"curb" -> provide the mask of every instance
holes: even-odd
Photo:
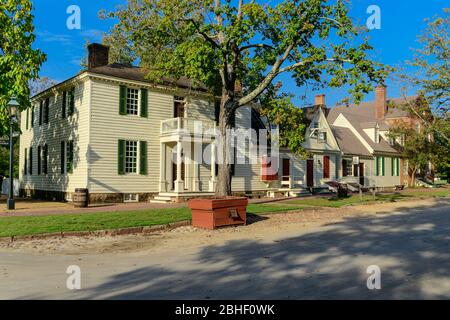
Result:
[[[154,233],[160,231],[166,231],[174,229],[179,227],[191,225],[191,220],[185,220],[177,222],[161,225],[124,228],[104,230],[90,231],[72,231],[52,233],[48,233],[33,235],[22,236],[0,237],[0,243],[11,243],[20,240],[36,240],[54,238],[81,237],[93,236],[96,237],[109,235],[110,236],[115,236],[135,234],[147,234]]]

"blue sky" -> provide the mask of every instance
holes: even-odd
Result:
[[[112,10],[118,5],[126,3],[126,0],[33,0],[37,40],[34,47],[39,48],[47,54],[48,58],[41,70],[40,75],[48,77],[57,81],[62,81],[76,74],[81,69],[80,62],[85,53],[84,45],[86,41],[93,42],[101,42],[102,32],[108,31],[114,22],[110,20],[99,20],[98,13],[101,9]],[[370,30],[371,44],[375,47],[374,58],[378,61],[395,67],[402,65],[404,61],[412,57],[411,48],[417,47],[416,37],[426,25],[423,19],[442,13],[442,9],[448,4],[447,0],[353,0],[351,6],[351,15],[358,24],[364,24],[369,16],[366,12],[369,5],[378,5],[381,10],[381,30]],[[306,102],[301,102],[297,97],[294,101],[298,104],[304,104],[312,101],[315,93],[308,88],[297,88],[292,80],[285,76],[281,78],[284,84],[284,89],[298,96],[306,95]],[[67,30],[66,21],[69,16],[66,11],[70,5],[78,5],[81,10],[81,30]],[[320,92],[326,94],[327,105],[333,105],[346,96],[346,89],[340,88],[336,89],[325,89]],[[399,85],[389,80],[388,85],[388,97],[396,97],[399,93]],[[370,100],[374,97],[370,93],[364,100]]]

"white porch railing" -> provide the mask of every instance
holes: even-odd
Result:
[[[213,121],[203,121],[194,119],[184,118],[171,118],[173,119],[161,120],[161,134],[195,134],[193,133],[204,134],[208,131],[211,136],[214,132],[214,130],[216,127],[216,123]]]

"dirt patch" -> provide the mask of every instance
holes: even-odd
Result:
[[[222,228],[217,230],[204,230],[186,226],[149,234],[144,234],[113,236],[109,235],[29,240],[20,240],[13,242],[0,242],[0,251],[10,251],[29,252],[39,254],[88,254],[126,252],[132,253],[147,250],[155,252],[192,246],[207,246],[240,239],[264,240],[265,235],[275,232],[290,232],[296,230],[312,228],[317,226],[336,223],[350,217],[361,217],[373,215],[389,214],[397,210],[406,210],[410,208],[425,207],[439,205],[449,205],[449,198],[444,199],[433,199],[395,202],[370,205],[358,205],[340,208],[331,208],[302,211],[293,211],[262,216],[249,216],[247,226]]]

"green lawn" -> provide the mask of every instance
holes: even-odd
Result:
[[[63,215],[33,216],[7,217],[0,218],[0,237],[29,235],[46,233],[76,231],[90,231],[134,227],[160,225],[185,220],[191,219],[191,215],[190,210],[185,206],[180,208],[175,208],[159,209],[136,211],[95,213],[90,213]]]
[[[91,231],[145,226],[161,225],[191,219],[191,215],[190,210],[186,207],[178,208],[156,209],[149,210],[114,212],[90,213],[63,215],[33,216],[6,217],[0,218],[0,237],[20,236],[47,233],[51,233],[75,231]],[[283,212],[291,210],[299,210],[303,206],[293,205],[280,205],[250,204],[248,207],[249,214],[257,214],[275,212]]]
[[[250,204],[247,206],[247,210],[248,214],[260,214],[273,213],[290,211],[303,209],[308,206],[304,205],[300,205],[284,203],[280,203],[274,202],[276,203],[264,204]]]
[[[50,233],[74,231],[91,231],[146,226],[161,225],[191,219],[191,215],[190,210],[186,207],[178,208],[156,209],[135,211],[90,213],[63,215],[33,216],[7,217],[0,217],[0,237],[20,236],[46,233]],[[249,204],[247,208],[248,214],[257,214],[278,213],[295,210],[301,210],[308,207],[342,207],[342,206],[362,203],[366,204],[373,203],[373,199],[371,195],[363,195],[363,201],[360,201],[359,195],[353,195],[346,198],[340,199],[334,197],[330,198],[307,198],[296,200],[291,200],[280,202],[275,202],[268,204]],[[439,189],[427,191],[416,190],[412,189],[400,194],[377,195],[376,201],[394,201],[404,199],[422,197],[450,197],[450,189]]]
[[[426,191],[418,190],[409,190],[400,194],[381,194],[377,195],[374,202],[373,196],[368,194],[363,195],[362,202],[359,195],[352,195],[346,198],[339,198],[335,197],[327,198],[307,198],[299,200],[295,200],[284,202],[286,203],[303,205],[307,206],[326,207],[334,207],[336,208],[348,205],[357,204],[368,204],[376,202],[395,201],[411,198],[424,197],[450,197],[450,189],[437,189],[435,190]]]

